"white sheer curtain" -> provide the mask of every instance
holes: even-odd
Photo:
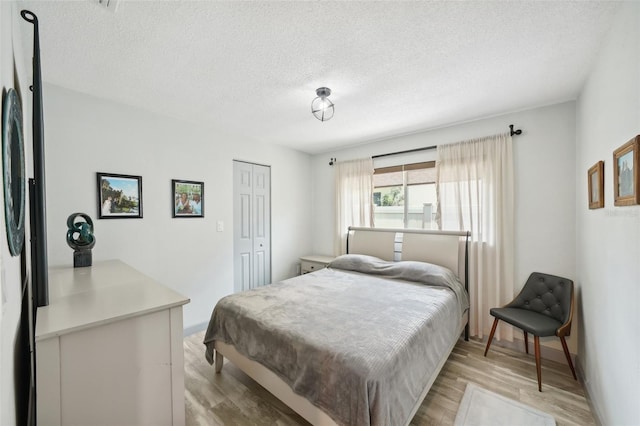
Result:
[[[349,226],[373,226],[373,209],[372,200],[374,167],[372,158],[355,160],[336,163],[335,179],[336,195],[335,203],[336,209],[334,248],[334,255],[346,254],[346,242],[347,230]]]
[[[470,230],[472,235],[469,247],[470,282],[469,293],[471,305],[470,312],[470,334],[480,337],[489,333],[493,320],[489,313],[490,308],[502,306],[514,298],[514,185],[512,139],[508,133],[458,143],[438,146],[437,175],[437,194],[438,198],[437,219],[440,230]],[[513,341],[512,327],[499,328],[495,338]]]

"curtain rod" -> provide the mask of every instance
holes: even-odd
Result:
[[[374,158],[372,159],[378,158],[395,155],[404,154],[422,151],[436,149],[438,145],[428,146],[429,147],[418,148],[390,153],[375,155],[370,158]],[[510,131],[510,136],[519,135],[523,132],[521,129],[514,130],[514,124],[509,125]],[[331,159],[334,160],[336,159]]]

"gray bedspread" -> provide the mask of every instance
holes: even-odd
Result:
[[[418,262],[386,262],[366,256],[347,255],[339,258],[326,269],[253,290],[231,295],[220,300],[214,310],[205,337],[206,359],[213,364],[214,341],[218,340],[232,345],[243,355],[264,365],[290,385],[293,391],[323,410],[340,425],[402,425],[408,423],[410,414],[439,363],[458,338],[462,314],[469,307],[465,291],[453,274],[433,265],[435,269]],[[432,285],[424,284],[431,279]]]

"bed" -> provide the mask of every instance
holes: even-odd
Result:
[[[204,339],[206,357],[219,374],[225,357],[313,425],[408,425],[463,331],[467,339],[468,301],[465,284],[468,280],[468,233],[349,227],[347,254],[336,258],[327,268],[263,287],[231,295],[220,300],[215,307]]]

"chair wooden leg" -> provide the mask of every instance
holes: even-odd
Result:
[[[528,345],[528,334],[527,332],[523,330],[524,335],[524,339],[525,347],[526,354],[529,354]]]
[[[559,337],[561,341],[564,352],[569,365],[573,376],[576,381],[577,377],[575,371],[567,345],[564,336],[559,336]]]
[[[534,335],[535,353],[535,357],[537,374],[538,386],[539,392],[541,392],[541,365],[540,352],[539,337],[536,335]]]
[[[495,318],[490,334],[488,340],[487,345],[484,354],[485,358],[486,356],[488,351],[495,333],[498,323],[499,319],[497,318]]]

